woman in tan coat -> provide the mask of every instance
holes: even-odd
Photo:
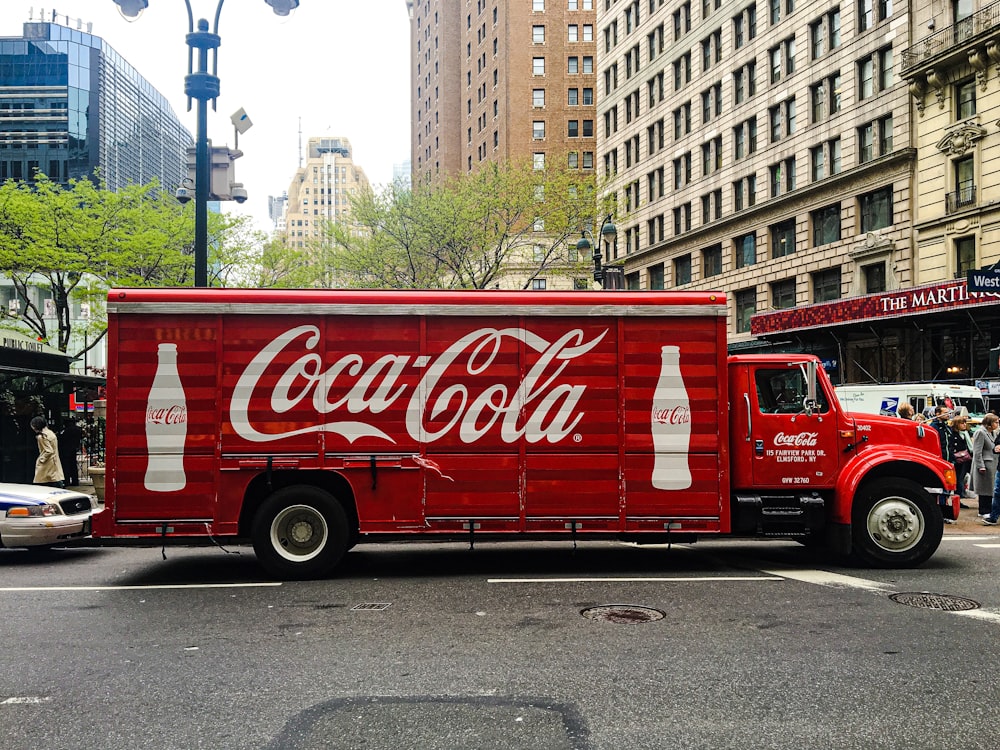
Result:
[[[42,416],[36,416],[29,422],[36,435],[39,453],[36,463],[33,484],[60,487],[64,486],[64,475],[58,452],[58,440],[54,432],[48,428],[46,421]]]

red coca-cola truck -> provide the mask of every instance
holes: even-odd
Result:
[[[390,536],[611,538],[657,542],[725,535],[788,537],[822,544],[876,566],[913,566],[929,558],[941,541],[944,517],[958,517],[954,469],[942,460],[936,431],[902,419],[844,413],[816,357],[794,354],[727,356],[725,295],[720,293],[625,292],[379,291],[189,289],[181,290],[114,290],[109,294],[106,512],[94,518],[95,537],[249,539],[267,572],[282,578],[326,575],[357,542]]]

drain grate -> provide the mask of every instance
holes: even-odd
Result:
[[[656,609],[638,605],[612,604],[591,607],[581,610],[581,615],[589,619],[620,624],[636,624],[656,621],[664,618],[665,613]]]
[[[950,595],[925,592],[918,593],[902,593],[892,594],[889,598],[898,603],[913,607],[949,611],[965,611],[980,608],[980,603],[967,598]]]
[[[390,607],[392,603],[363,603],[355,605],[351,609],[351,611],[379,611],[384,610]]]

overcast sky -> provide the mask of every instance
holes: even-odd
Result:
[[[405,0],[300,0],[300,6],[289,18],[278,18],[264,0],[228,0],[223,6],[218,30],[222,41],[218,57],[221,92],[215,113],[209,104],[208,134],[214,145],[234,145],[230,115],[243,106],[254,126],[239,139],[244,156],[236,162],[237,179],[245,185],[250,198],[241,209],[234,203],[223,204],[225,209],[253,215],[261,229],[268,229],[267,197],[286,191],[299,164],[300,117],[303,149],[309,137],[329,135],[346,137],[352,144],[354,161],[361,166],[374,186],[391,182],[393,165],[409,159],[409,24]],[[112,0],[0,0],[0,36],[19,36],[32,9],[36,20],[43,8],[48,21],[55,7],[61,23],[76,27],[76,19],[93,24],[91,33],[104,39],[172,103],[175,113],[194,136],[196,129],[195,108],[188,112],[183,83],[187,70],[187,14],[183,0],[149,0],[149,8],[136,20],[127,23]],[[190,0],[195,16],[213,21],[218,0]]]

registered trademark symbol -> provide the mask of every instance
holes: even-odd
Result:
[[[572,438],[575,443],[579,443],[582,442],[583,438],[581,434],[579,433],[575,433]]]

